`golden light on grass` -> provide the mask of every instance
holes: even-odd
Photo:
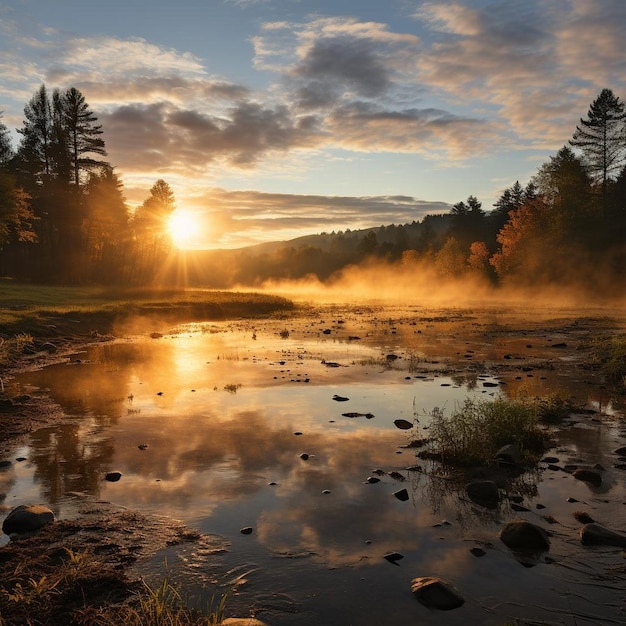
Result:
[[[180,249],[191,247],[192,242],[198,238],[201,228],[201,224],[197,216],[193,213],[189,211],[181,210],[176,209],[170,216],[168,222],[168,229],[174,245]]]

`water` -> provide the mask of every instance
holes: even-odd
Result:
[[[569,495],[604,516],[608,506],[626,499],[622,473],[609,469],[602,489],[593,491],[567,474],[541,470],[521,477],[511,489],[524,497],[527,518],[555,531],[550,563],[542,560],[533,568],[522,567],[496,537],[503,521],[519,516],[506,500],[497,510],[486,510],[468,501],[459,484],[428,477],[429,469],[406,444],[416,435],[428,436],[429,414],[435,406],[450,410],[468,396],[487,399],[505,391],[500,379],[470,368],[461,376],[436,374],[415,331],[410,342],[397,321],[385,322],[383,332],[373,332],[374,323],[360,319],[339,339],[339,322],[315,320],[288,332],[277,323],[189,325],[157,339],[138,337],[92,348],[67,363],[22,375],[14,383],[20,393],[48,393],[70,417],[61,424],[39,429],[13,456],[27,459],[0,473],[0,491],[6,494],[4,509],[33,502],[47,503],[61,519],[73,510],[68,493],[82,492],[137,510],[174,517],[208,535],[218,535],[229,551],[215,555],[211,541],[169,550],[153,559],[147,571],[162,575],[165,558],[170,578],[181,583],[191,602],[202,608],[213,594],[230,589],[227,606],[234,614],[245,614],[253,606],[269,624],[495,624],[526,615],[581,624],[587,614],[599,620],[622,616],[614,586],[624,589],[623,577],[605,588],[586,589],[589,579],[621,564],[615,549],[600,549],[580,557]],[[610,468],[609,450],[619,441],[619,431],[607,421],[573,426],[560,435],[556,453],[562,461],[600,459]],[[469,601],[460,609],[442,616],[419,605],[409,592],[412,577],[433,575],[451,579]],[[418,421],[414,431],[398,430],[393,421],[399,418]],[[105,472],[121,470],[123,478],[114,484],[103,480]],[[405,557],[394,565],[382,557],[396,551]],[[488,554],[479,560],[468,549],[482,545]],[[402,502],[393,494],[405,487],[410,499]],[[561,524],[549,526],[541,514],[552,514]],[[366,482],[379,469],[384,471],[376,485]],[[622,512],[610,524],[625,526]],[[239,531],[251,526],[249,536]],[[424,471],[406,469],[420,465]]]

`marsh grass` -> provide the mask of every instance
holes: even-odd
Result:
[[[97,288],[37,286],[17,284],[6,280],[0,280],[0,338],[4,339],[0,349],[0,365],[8,363],[8,352],[14,351],[26,337],[45,337],[107,334],[113,332],[118,325],[135,320],[151,321],[156,320],[169,323],[180,323],[211,320],[220,320],[244,317],[254,318],[289,314],[295,307],[290,300],[278,296],[255,293],[200,290],[167,290],[149,289],[117,290]],[[139,329],[143,324],[135,324]]]
[[[539,404],[534,401],[507,400],[500,398],[487,401],[467,398],[462,404],[455,408],[448,417],[442,409],[436,407],[431,413],[430,438],[429,445],[431,453],[437,456],[443,463],[458,466],[482,465],[492,462],[499,448],[508,444],[517,444],[524,457],[529,460],[542,452],[544,445],[544,436],[539,426]]]
[[[600,338],[595,341],[592,345],[592,353],[599,368],[600,373],[607,383],[614,385],[619,385],[626,386],[626,334],[616,336]]]
[[[121,573],[103,564],[92,554],[85,552],[75,552],[65,547],[54,563],[45,562],[23,563],[15,569],[10,580],[4,579],[0,586],[0,626],[11,626],[15,624],[27,624],[31,626],[52,626],[72,624],[76,626],[145,626],[212,626],[222,623],[227,595],[222,596],[216,607],[209,606],[206,614],[186,608],[179,592],[166,578],[157,587],[151,587],[143,581],[132,583]]]

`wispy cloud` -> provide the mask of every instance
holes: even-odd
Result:
[[[255,239],[259,242],[267,240],[270,233],[275,240],[290,239],[303,232],[326,232],[370,227],[389,223],[402,224],[421,219],[424,215],[449,211],[451,205],[441,202],[430,202],[407,196],[385,196],[361,197],[266,193],[255,191],[233,191],[215,188],[188,199],[188,206],[195,206],[195,210],[204,216],[205,227],[216,247],[235,247]]]

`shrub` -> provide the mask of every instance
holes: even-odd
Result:
[[[538,403],[498,398],[490,401],[484,401],[468,398],[447,418],[442,409],[435,408],[431,414],[430,439],[431,448],[444,463],[455,465],[471,465],[488,463],[494,458],[500,447],[509,444],[517,444],[524,457],[530,457],[542,451],[544,443],[543,435],[538,425]]]

